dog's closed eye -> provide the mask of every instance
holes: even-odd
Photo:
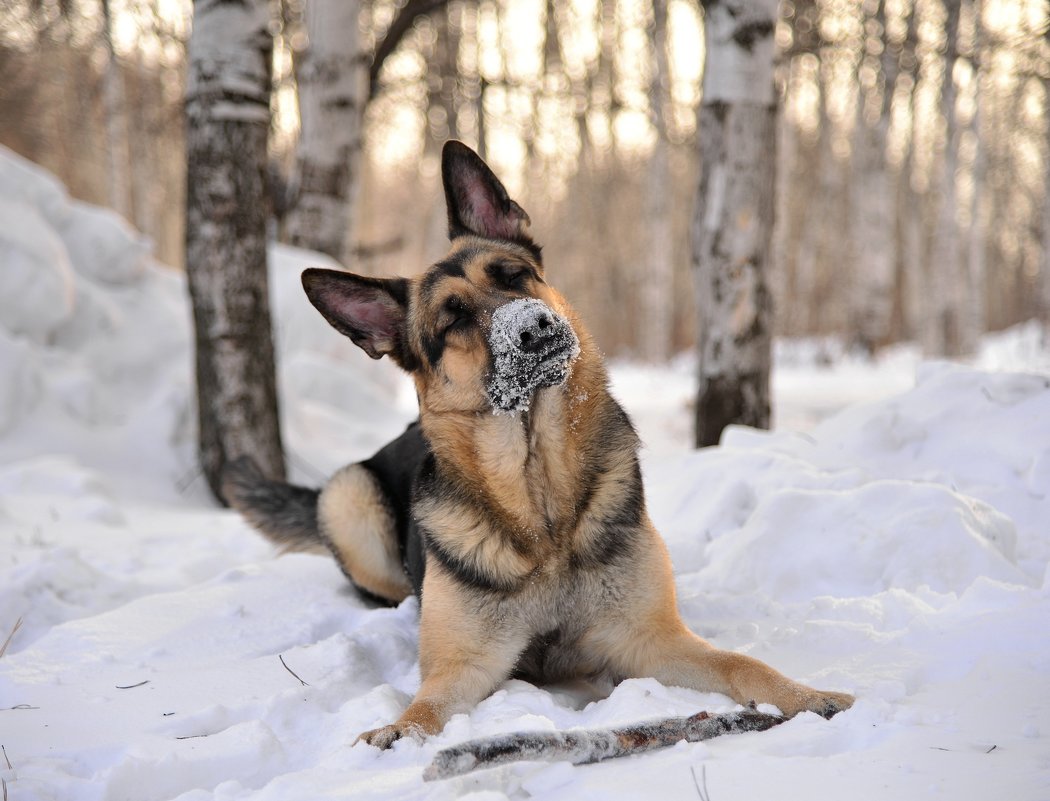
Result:
[[[460,298],[453,296],[447,299],[444,304],[444,310],[449,321],[444,328],[444,332],[459,331],[465,330],[473,324],[473,316],[470,309],[463,302]]]
[[[503,281],[506,287],[513,290],[520,290],[524,289],[526,280],[529,276],[529,272],[524,269],[508,274],[504,274]]]
[[[529,267],[519,264],[509,264],[501,262],[496,262],[488,266],[488,273],[491,279],[502,288],[511,291],[525,291],[528,279],[534,277],[534,273]]]

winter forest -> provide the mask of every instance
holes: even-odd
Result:
[[[583,310],[607,352],[663,360],[696,341],[691,230],[703,146],[704,11],[692,0],[649,2],[316,2],[256,3],[266,20],[269,120],[266,203],[276,239],[317,249],[371,274],[406,273],[434,258],[443,237],[435,152],[448,137],[476,146],[530,213],[548,251],[557,253],[560,284]],[[761,156],[776,160],[775,240],[767,272],[776,333],[792,336],[834,333],[868,350],[911,338],[933,356],[972,353],[978,335],[1050,313],[1047,100],[1050,65],[1047,6],[1038,0],[799,0],[782,3],[727,3],[749,18],[749,36],[772,36],[769,107],[776,109],[776,141]],[[0,50],[5,86],[0,102],[0,142],[55,172],[77,197],[116,209],[154,240],[160,261],[179,267],[185,252],[184,142],[190,3],[177,0],[11,0],[2,11]],[[709,107],[734,77],[707,77]]]
[[[1050,794],[1050,16],[1048,0],[3,0],[0,20],[0,800],[19,801],[270,801],[450,799],[919,799],[1047,801]],[[434,780],[441,752],[477,738],[615,730],[709,712],[716,719],[751,714],[729,696],[643,677],[536,683],[513,677],[422,742],[406,736],[383,751],[356,738],[401,716],[421,686],[419,599],[386,607],[355,591],[329,552],[284,552],[224,505],[223,467],[247,453],[268,477],[314,489],[400,435],[419,414],[418,388],[386,358],[375,361],[326,323],[302,291],[304,268],[345,269],[368,277],[417,276],[449,250],[442,147],[454,138],[477,151],[528,215],[548,281],[570,300],[608,365],[609,390],[639,432],[642,509],[668,549],[676,607],[687,628],[718,648],[763,660],[793,680],[857,699],[829,720],[808,710],[770,727],[583,765],[559,751]],[[752,714],[772,721],[778,707],[762,702]]]

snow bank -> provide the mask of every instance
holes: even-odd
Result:
[[[416,415],[415,393],[411,381],[387,360],[374,361],[347,338],[335,332],[307,300],[301,284],[301,274],[306,267],[338,268],[332,260],[321,254],[282,245],[270,245],[270,286],[282,411],[282,426],[293,479],[316,485],[349,460],[348,453],[357,458],[374,451],[398,435]]]
[[[937,592],[963,592],[981,575],[1016,583],[1025,583],[1024,576],[1011,562],[1014,531],[1010,520],[993,509],[951,492],[942,486],[918,486],[898,481],[873,482],[853,491],[780,490],[762,499],[741,530],[712,544],[707,553],[711,564],[697,576],[701,584],[735,593],[762,591],[783,601],[801,601],[824,595],[847,597],[872,595],[895,587],[914,592],[925,586]]]
[[[1050,557],[1048,493],[1050,489],[1050,375],[984,372],[945,363],[930,363],[920,369],[914,391],[876,404],[853,406],[802,436],[788,433],[761,434],[741,429],[729,430],[722,441],[726,448],[753,448],[801,458],[822,470],[860,469],[865,477],[936,483],[983,502],[1006,514],[1017,528],[1017,561],[1032,578],[1040,578]]]
[[[0,263],[3,267],[0,297],[0,436],[0,463],[45,454],[70,454],[85,466],[105,471],[119,487],[172,499],[182,492],[203,499],[202,483],[195,480],[191,321],[183,275],[152,260],[149,243],[115,213],[72,200],[52,175],[0,147]],[[325,264],[325,256],[276,245],[271,250],[271,280],[286,435],[296,478],[316,482],[342,462],[341,448],[377,447],[399,431],[412,409],[391,416],[388,409],[405,390],[396,373],[376,365],[345,339],[335,335],[306,301],[298,282],[304,266]],[[311,445],[319,430],[326,428],[330,455]]]
[[[147,241],[114,213],[72,200],[51,174],[0,147],[0,520],[8,523],[2,540],[6,582],[0,589],[0,622],[27,616],[13,647],[22,647],[54,624],[111,609],[130,598],[208,576],[245,552],[243,543],[229,551],[208,540],[186,574],[183,557],[176,572],[146,570],[132,561],[95,560],[95,539],[170,554],[151,537],[143,539],[127,506],[156,501],[210,507],[195,461],[190,313],[183,275],[152,260]],[[376,366],[353,345],[333,332],[305,299],[298,282],[303,267],[325,261],[321,255],[275,245],[271,254],[271,278],[286,438],[295,478],[314,484],[353,455],[378,447],[402,429],[412,410],[391,411],[405,382]]]
[[[512,731],[597,727],[732,707],[726,697],[631,679],[612,689],[583,683],[543,688],[512,680],[425,744],[400,741],[388,753],[352,744],[358,733],[397,718],[418,687],[416,601],[376,610],[352,593],[330,558],[275,554],[235,516],[210,506],[193,477],[188,316],[181,276],[152,262],[141,239],[109,214],[72,202],[48,175],[0,150],[0,635],[25,619],[0,663],[0,740],[13,767],[0,772],[18,801],[300,799],[697,798],[695,778],[703,770],[710,797],[915,798],[1046,800],[1050,779],[1050,636],[1050,366],[1031,326],[986,341],[978,366],[927,365],[913,383],[915,352],[900,348],[872,367],[838,355],[824,365],[809,346],[781,349],[775,381],[783,420],[820,421],[805,434],[730,429],[720,447],[687,453],[691,368],[686,359],[668,368],[617,366],[613,381],[648,443],[644,464],[650,513],[670,545],[685,621],[716,644],[763,658],[801,681],[856,693],[857,705],[829,722],[806,714],[772,731],[676,747],[639,758],[581,767],[520,763],[428,785],[421,771],[438,749],[467,739]],[[411,386],[331,331],[303,298],[298,272],[323,256],[275,247],[271,272],[285,429],[295,472],[311,483],[397,434],[411,413]],[[858,394],[870,402],[829,414]]]
[[[7,461],[49,453],[71,454],[118,474],[133,474],[142,467],[141,453],[149,451],[160,457],[147,460],[151,470],[159,460],[170,472],[174,463],[168,455],[183,423],[188,387],[189,321],[178,276],[150,260],[148,243],[113,213],[70,200],[59,183],[37,167],[0,148],[0,262],[3,268],[0,300],[0,433],[8,433],[0,445],[0,459]]]

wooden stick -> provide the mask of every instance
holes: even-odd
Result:
[[[573,764],[585,764],[644,752],[672,745],[680,741],[697,742],[725,734],[767,730],[785,721],[784,717],[765,713],[749,708],[740,711],[711,715],[704,711],[689,717],[664,719],[617,729],[577,730],[557,732],[516,733],[471,741],[439,751],[423,774],[424,780],[429,781],[461,775],[477,769],[485,768],[520,760],[567,761]]]

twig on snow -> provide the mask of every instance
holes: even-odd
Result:
[[[6,777],[0,777],[0,786],[2,786],[2,793],[3,801],[8,801],[8,791]],[[2,754],[6,763],[8,771],[13,771],[13,767],[7,754],[6,753],[6,748],[0,743],[0,751]]]
[[[954,752],[955,749],[953,749],[935,746],[931,746],[929,750],[938,750],[948,752]],[[997,744],[994,744],[983,752],[986,754],[988,754],[997,749]]]
[[[0,658],[2,658],[10,644],[14,636],[23,624],[23,617],[19,617],[11,631],[0,648]]]
[[[690,765],[690,769],[695,787],[701,801],[711,801],[709,791],[708,793],[706,778],[706,765],[703,765],[701,773],[702,777],[702,790],[701,787],[701,782],[698,782],[695,770],[695,766]]]
[[[151,682],[149,680],[144,680],[140,682],[132,685],[120,686],[115,686],[115,688],[120,690],[131,689],[143,686]]]
[[[300,682],[302,686],[309,686],[307,682],[306,682],[293,671],[288,666],[283,659],[283,655],[279,655],[279,659],[286,670]]]
[[[735,712],[711,715],[704,711],[689,717],[664,719],[615,729],[581,730],[556,732],[517,733],[470,741],[438,752],[433,761],[423,772],[424,780],[430,781],[464,774],[471,771],[520,760],[567,761],[573,764],[585,764],[644,752],[672,745],[680,741],[697,742],[724,734],[766,730],[785,721],[785,717],[764,713],[751,708]]]

